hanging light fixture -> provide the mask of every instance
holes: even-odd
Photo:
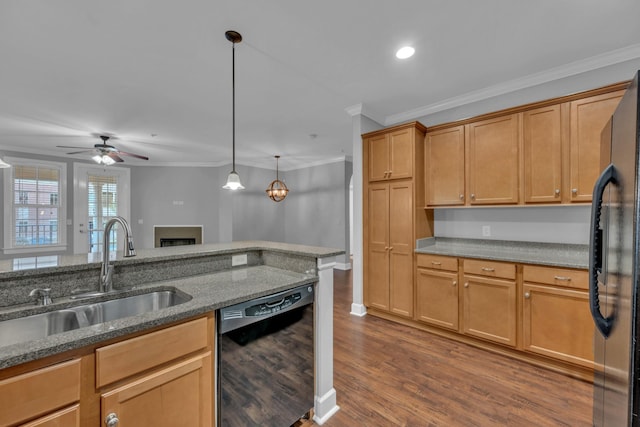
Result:
[[[235,169],[235,44],[242,41],[242,37],[238,32],[229,30],[225,32],[226,39],[232,42],[232,171],[229,173],[226,184],[221,188],[225,189],[236,190],[245,188],[241,183],[240,178]]]
[[[266,191],[270,199],[276,202],[281,201],[285,199],[289,191],[285,183],[279,180],[278,171],[278,160],[280,156],[276,154],[276,180],[272,181]]]

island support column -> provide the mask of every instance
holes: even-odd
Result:
[[[321,425],[325,422],[339,410],[336,398],[336,392],[333,386],[333,269],[335,265],[335,256],[326,258],[317,258],[317,265],[319,282],[316,288],[315,307],[315,385],[314,422]]]

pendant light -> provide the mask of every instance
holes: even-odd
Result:
[[[232,171],[229,173],[226,184],[221,188],[232,190],[242,189],[246,188],[241,184],[240,178],[235,169],[235,44],[242,41],[242,36],[236,31],[229,30],[225,32],[226,39],[232,42]]]
[[[284,182],[279,180],[278,171],[278,159],[281,157],[278,155],[276,155],[276,180],[272,181],[266,191],[270,199],[276,202],[281,201],[285,199],[289,191]]]

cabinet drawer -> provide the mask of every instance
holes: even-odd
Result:
[[[417,254],[417,266],[419,267],[440,270],[457,271],[458,265],[457,258],[427,254]]]
[[[528,282],[541,283],[579,289],[588,289],[588,272],[585,270],[579,270],[550,267],[534,266],[525,265],[523,268],[523,281]]]
[[[20,426],[21,427],[80,427],[80,412],[79,403],[72,406],[48,415],[28,423]]]
[[[11,408],[11,410],[0,410],[0,426],[12,425],[49,413],[55,410],[79,401],[80,397],[80,360],[76,359],[0,381],[0,400],[3,408]]]
[[[480,260],[472,260],[464,259],[464,273],[492,277],[497,277],[511,279],[515,279],[516,273],[516,268],[514,264],[500,262]]]
[[[207,347],[209,341],[207,323],[207,318],[202,318],[162,330],[103,347],[96,350],[96,386],[99,388],[138,373]]]

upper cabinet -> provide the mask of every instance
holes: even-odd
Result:
[[[590,203],[594,183],[601,171],[602,151],[603,131],[624,93],[627,83],[621,83],[591,91],[526,105],[453,123],[434,126],[425,135],[425,207],[450,206],[550,204]]]
[[[425,131],[424,127],[418,123],[415,122],[396,127],[393,131],[381,131],[368,134],[364,141],[364,146],[368,160],[368,181],[375,181],[410,178],[414,177],[414,165],[416,156],[415,143],[418,139],[422,140]]]
[[[571,196],[569,201],[574,202],[591,201],[593,186],[600,173],[600,148],[602,133],[625,91],[616,91],[616,92],[599,95],[573,101],[570,105],[571,124],[570,141],[570,168],[569,187]]]
[[[425,170],[426,178],[427,204],[434,206],[445,205],[465,205],[465,126],[457,126],[448,129],[427,133],[425,141]]]
[[[469,204],[474,205],[497,204],[514,204],[518,202],[519,176],[519,153],[518,114],[496,118],[472,123],[468,125],[467,159]]]
[[[524,203],[561,203],[561,196],[562,181],[561,176],[562,154],[562,141],[563,131],[562,124],[561,105],[552,105],[523,112],[523,127],[524,169]]]

